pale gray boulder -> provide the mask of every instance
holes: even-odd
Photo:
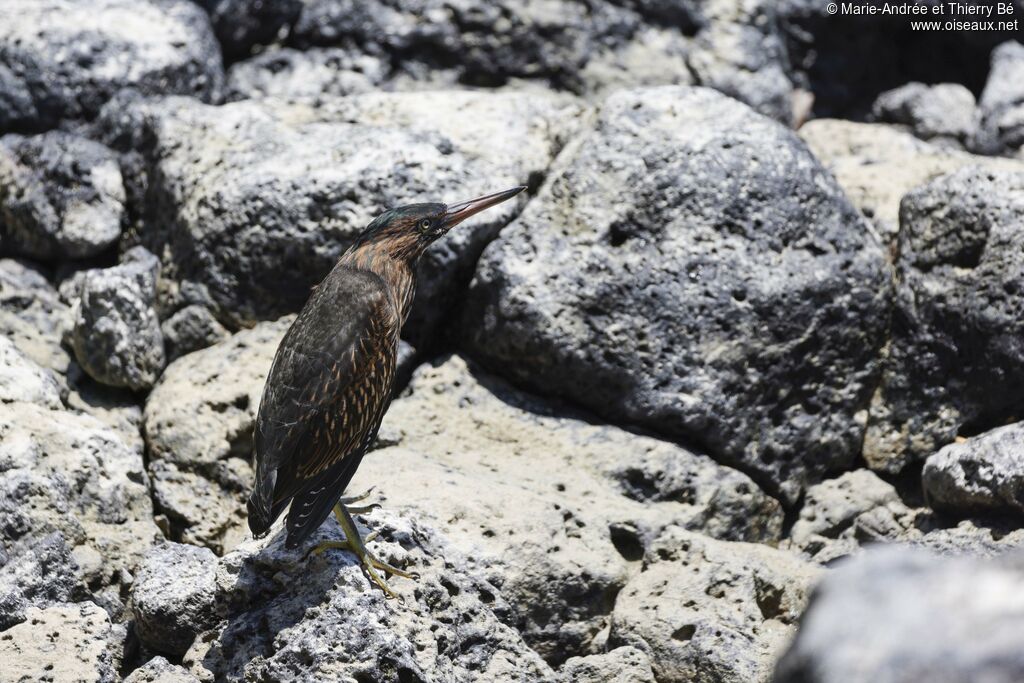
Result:
[[[43,610],[30,607],[26,621],[0,633],[0,657],[4,662],[4,676],[10,681],[47,681],[53,683],[116,683],[121,680],[119,670],[125,647],[126,629],[122,624],[113,624],[104,610],[92,602],[62,603]]]
[[[649,655],[653,671],[659,683],[679,683],[700,680],[734,683],[768,682],[777,657],[787,645],[813,585],[822,571],[792,554],[761,545],[721,542],[673,527],[657,540],[647,554],[641,571],[635,574],[617,597],[609,635],[609,646],[630,645]]]
[[[924,488],[931,503],[935,506],[965,512],[989,511],[997,513],[1024,514],[1024,423],[1014,423],[946,446],[926,459],[922,475]]]
[[[116,615],[120,610],[118,591],[131,584],[133,568],[159,532],[153,522],[153,512],[141,452],[129,448],[109,428],[90,416],[27,403],[0,404],[0,462],[5,463],[0,478],[0,545],[6,558],[0,571],[0,584],[5,586],[3,602],[13,594],[11,612],[4,608],[4,618],[18,620],[19,604],[45,607],[49,600],[77,594],[83,586]]]
[[[628,646],[613,649],[606,653],[571,658],[558,670],[565,683],[656,683],[649,658],[642,650]]]
[[[916,82],[912,82],[883,93],[877,98],[872,108],[872,116],[877,121],[906,125],[918,138],[962,149],[976,134],[978,120],[974,95],[965,86],[955,83],[943,83],[932,85]]]
[[[888,355],[878,390],[873,397],[863,450],[865,459],[871,468],[895,473],[911,462],[921,461],[964,431],[975,432],[1013,420],[1024,400],[1024,351],[1019,342],[1024,329],[1019,303],[1024,287],[1024,254],[1019,247],[1024,237],[1024,173],[968,166],[941,177],[908,193],[901,203],[897,293]]]
[[[1016,154],[1024,144],[1024,44],[1016,41],[1009,41],[1000,45],[992,51],[989,75],[979,100],[979,107],[981,115],[980,129],[974,145],[979,152],[993,154]]]
[[[775,683],[901,683],[912,681],[959,683],[984,680],[993,683],[1010,683],[1024,678],[1024,569],[1019,556],[990,560],[971,558],[941,558],[920,549],[891,548],[872,552],[843,564],[823,579],[813,597],[792,645],[779,662],[774,679]]]
[[[0,259],[0,333],[29,358],[42,367],[53,371],[59,379],[67,375],[73,362],[72,356],[62,345],[62,339],[72,325],[70,309],[59,297],[57,292],[44,275],[32,265],[13,259]]]
[[[90,119],[116,91],[130,86],[148,94],[187,94],[208,101],[218,98],[223,79],[220,53],[209,24],[209,19],[197,5],[186,0],[44,0],[28,3],[17,0],[0,1],[0,14],[8,18],[0,26],[0,83],[4,94],[0,99],[0,130],[24,132],[42,131],[54,127],[64,119]]]
[[[272,323],[263,323],[250,330],[244,330],[217,344],[179,358],[170,365],[147,398],[144,417],[144,430],[150,457],[150,468],[157,511],[168,518],[172,538],[206,546],[222,554],[247,535],[244,500],[252,483],[252,433],[265,379],[277,347],[292,319],[288,317]]]
[[[126,221],[125,208],[126,197],[117,155],[102,144],[68,133],[55,131],[32,137],[10,135],[0,138],[0,230],[8,252],[45,260],[75,259],[94,256],[108,249],[117,242]]]
[[[618,92],[606,100],[594,128],[565,151],[536,199],[484,252],[471,285],[462,324],[464,344],[471,354],[494,370],[543,393],[571,398],[607,419],[638,424],[697,445],[724,462],[741,467],[791,504],[806,485],[852,465],[859,452],[871,392],[879,372],[878,352],[885,338],[890,286],[885,254],[876,234],[846,198],[838,185],[791,132],[739,103],[707,89],[667,87]]]
[[[122,264],[111,268],[86,271],[82,276],[80,295],[74,306],[74,322],[70,342],[79,363],[90,376],[103,384],[140,391],[151,388],[166,365],[162,333],[155,309],[156,287],[159,265],[156,258],[141,248],[135,248]]]
[[[0,403],[23,402],[33,403],[50,408],[62,408],[61,387],[52,372],[39,366],[24,354],[6,337],[0,337]]]
[[[141,562],[131,589],[131,604],[135,631],[145,645],[155,651],[179,657],[189,649],[196,635],[215,624],[215,610],[217,559],[209,549],[189,545],[167,542],[153,547]]]

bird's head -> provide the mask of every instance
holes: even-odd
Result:
[[[523,191],[525,186],[517,187],[455,204],[428,203],[408,205],[387,210],[372,221],[363,232],[352,247],[353,251],[367,248],[386,251],[392,258],[414,262],[429,245],[444,235],[451,229],[468,218],[484,210],[509,199]]]

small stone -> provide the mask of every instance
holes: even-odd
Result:
[[[162,323],[161,328],[164,340],[168,364],[179,357],[210,346],[228,337],[228,332],[213,316],[207,308],[199,305],[190,305],[178,311]]]
[[[963,512],[988,511],[1006,514],[1024,514],[1024,422],[1018,422],[946,446],[926,460],[922,474],[924,487],[931,503],[937,507]]]

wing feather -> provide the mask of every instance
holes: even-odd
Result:
[[[399,320],[395,306],[382,279],[371,273],[338,266],[313,294],[281,342],[269,373],[256,422],[255,439],[256,484],[249,502],[250,527],[256,535],[265,533],[290,499],[294,498],[289,516],[289,545],[297,544],[321,523],[347,484],[376,433],[391,396],[397,348]]]

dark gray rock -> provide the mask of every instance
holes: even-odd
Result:
[[[149,94],[187,94],[208,101],[218,98],[223,78],[220,52],[204,11],[188,0],[52,0],[24,3],[19,0],[2,0],[0,13],[9,19],[0,24],[0,83],[4,96],[0,97],[0,130],[24,132],[40,131],[55,127],[63,119],[90,119],[116,91],[131,86]]]
[[[162,323],[161,328],[168,363],[179,357],[212,345],[228,337],[228,332],[213,316],[207,308],[199,305],[190,305],[178,311]]]
[[[266,52],[233,66],[228,72],[227,99],[234,100],[259,97],[302,98],[320,99],[326,97],[341,96],[370,91],[381,84],[390,71],[390,65],[379,57],[344,48],[312,48],[306,51],[285,48]]]
[[[1024,423],[1014,423],[946,446],[928,458],[925,463],[922,475],[924,487],[931,503],[937,507],[966,511],[988,510],[993,512],[1024,514]]]
[[[963,430],[975,433],[1017,418],[1024,396],[1024,350],[1019,342],[1024,332],[1021,297],[1024,292],[1024,254],[1019,247],[1024,239],[1024,173],[969,166],[941,177],[908,193],[901,203],[897,295],[887,359],[880,386],[873,399],[863,453],[871,468],[894,472],[951,442]]]
[[[216,571],[217,567],[216,557],[209,549],[169,542],[155,546],[147,553],[138,570],[131,592],[131,607],[137,633],[144,644],[155,651],[179,657],[188,651],[196,635],[215,624]]]
[[[274,42],[296,19],[302,6],[302,0],[194,0],[208,12],[217,38],[226,61],[235,61],[249,56],[256,47]]]
[[[154,196],[159,196],[163,229],[151,231],[146,245],[164,258],[166,277],[180,281],[194,303],[207,304],[219,319],[244,324],[297,311],[354,237],[384,208],[415,201],[436,200],[452,202],[523,183],[544,170],[574,126],[580,107],[570,98],[544,94],[451,92],[364,95],[309,104],[239,102],[215,108],[180,99],[153,109],[150,124],[157,142]],[[417,299],[407,330],[419,349],[458,299],[482,248],[518,210],[521,202],[509,202],[467,223],[431,247],[421,263]]]
[[[928,85],[916,82],[912,82],[898,88],[882,93],[875,102],[872,109],[873,116],[877,121],[907,125],[917,137],[937,143],[963,147],[976,135],[977,121],[975,97],[964,85],[950,83]]]
[[[95,256],[114,245],[120,236],[125,219],[125,194],[117,155],[105,146],[75,135],[56,131],[32,137],[9,135],[0,139],[0,229],[5,247],[9,252],[46,260],[54,260]]]
[[[872,551],[841,566],[821,581],[801,622],[799,632],[776,668],[774,683],[904,683],[910,681],[957,683],[982,680],[994,683],[1011,683],[1024,678],[1024,569],[1019,556],[986,561],[975,558],[941,558],[922,550],[894,548]]]
[[[71,345],[78,361],[86,372],[98,381],[111,386],[142,390],[149,389],[156,381],[165,364],[162,333],[155,309],[156,282],[159,266],[156,258],[141,248],[136,248],[120,266],[86,272],[82,278],[80,297],[74,308],[74,325],[71,335]]]
[[[1024,146],[1024,44],[1014,41],[1007,41],[992,51],[989,76],[979,100],[981,119],[980,128],[975,146],[979,152],[992,154],[1016,152]]]
[[[711,90],[668,87],[616,93],[606,101],[593,132],[575,140],[536,199],[481,257],[462,321],[466,348],[495,371],[546,393],[568,397],[611,419],[637,423],[700,445],[718,458],[755,474],[759,482],[792,503],[806,484],[852,464],[859,452],[870,394],[878,375],[877,353],[885,336],[889,286],[885,257],[877,236],[844,196],[838,185],[790,131]]]

